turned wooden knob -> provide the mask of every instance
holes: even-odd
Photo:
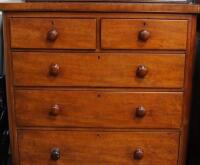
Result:
[[[50,115],[54,116],[58,116],[60,111],[60,109],[59,105],[56,104],[52,106],[50,111]]]
[[[58,64],[54,64],[52,63],[49,68],[49,74],[52,76],[58,76],[59,72],[60,72],[60,68]]]
[[[140,78],[144,78],[147,74],[148,72],[148,68],[144,65],[139,65],[137,68],[136,72],[136,76]]]
[[[140,117],[141,118],[145,116],[146,115],[146,111],[144,107],[142,106],[140,106],[136,108],[136,117]]]
[[[51,152],[51,159],[54,160],[59,160],[60,158],[60,149],[58,148],[53,148]]]
[[[148,40],[150,37],[150,32],[146,30],[141,30],[138,35],[139,40],[144,41],[144,42]]]
[[[47,34],[47,40],[51,42],[55,41],[57,38],[59,33],[58,32],[56,29],[54,29],[50,30]]]
[[[134,153],[134,159],[136,160],[140,160],[144,157],[144,153],[142,149],[141,148],[137,148]]]

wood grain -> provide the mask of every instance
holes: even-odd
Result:
[[[14,84],[17,86],[88,86],[93,87],[97,86],[102,87],[136,87],[179,88],[183,88],[184,72],[185,56],[182,54],[150,54],[114,53],[116,54],[108,53],[45,53],[17,52],[13,54],[13,62]],[[148,74],[143,78],[137,77],[136,72],[139,65],[146,65],[148,68]],[[60,65],[60,72],[57,77],[49,75],[49,66],[53,63]]]
[[[196,16],[188,13],[195,13],[200,11],[199,5],[181,4],[107,3],[38,3],[0,4],[0,8],[8,11],[4,13],[4,24],[5,68],[7,85],[8,107],[11,141],[12,165],[62,165],[69,164],[76,165],[80,164],[87,165],[93,164],[104,165],[184,165],[186,152],[192,82],[192,71],[194,55]],[[118,35],[119,43],[114,42],[104,49],[101,35],[104,20],[109,20],[109,31],[106,27],[106,37],[113,36],[109,43],[115,41]],[[132,47],[132,30],[137,31],[134,36],[140,38],[145,43]],[[51,159],[52,149],[61,153],[61,158],[56,161]],[[138,157],[142,160],[134,160],[134,151],[140,151]],[[13,46],[12,36],[17,32]],[[55,152],[54,159],[58,159],[59,155]],[[137,108],[139,115],[134,116]],[[121,33],[116,34],[116,29]],[[143,158],[140,153],[145,153]],[[123,48],[128,44],[129,48]],[[17,28],[12,30],[12,26]]]
[[[15,103],[16,121],[18,126],[37,126],[60,127],[73,127],[118,128],[180,128],[182,113],[182,101],[183,97],[182,93],[176,93],[172,92],[170,93],[162,92],[164,93],[144,92],[116,92],[88,91],[76,91],[42,90],[15,90]],[[136,116],[136,109],[140,106],[145,107],[146,115],[142,118]],[[57,105],[61,108],[56,116],[50,114],[52,106]]]
[[[54,164],[64,165],[68,164],[73,165],[106,165],[104,164],[115,165],[117,164],[122,165],[161,165],[177,165],[177,158],[179,138],[179,134],[175,132],[161,132],[163,133],[153,132],[146,133],[140,132],[94,132],[60,131],[39,131],[23,130],[18,132],[19,148],[20,155],[21,165],[56,165]],[[61,157],[58,161],[51,160],[50,156],[52,148],[56,148],[55,147],[60,149]],[[138,147],[142,148],[144,151],[144,158],[141,160],[134,160],[133,156],[134,152]]]
[[[14,18],[10,20],[11,40],[11,48],[35,48],[58,49],[96,49],[96,19],[90,19],[66,18],[68,19],[62,18],[63,19],[55,18]],[[48,41],[47,33],[53,29],[56,29],[58,32],[58,36],[56,40],[52,42],[53,41]]]
[[[183,50],[186,49],[187,33],[187,28],[188,20],[168,20],[148,19],[101,19],[101,47],[104,49],[179,49]],[[142,41],[138,39],[140,30],[148,30],[150,34],[150,38],[146,41]]]
[[[103,3],[103,2],[99,3],[95,2],[74,2],[58,3],[53,2],[36,3],[38,2],[30,3],[26,3],[22,1],[21,1],[17,3],[0,3],[0,9],[4,11],[47,11],[45,12],[51,11],[55,12],[55,11],[76,12],[122,12],[147,13],[159,13],[157,14],[164,13],[177,13],[182,14],[186,13],[187,14],[191,13],[197,14],[195,13],[200,13],[200,6],[196,4],[183,4],[171,3],[173,4],[168,3],[162,4],[164,3],[131,3],[125,2],[127,3],[119,2],[121,3],[107,2]]]

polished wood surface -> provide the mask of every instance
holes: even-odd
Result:
[[[11,142],[11,150],[13,157],[13,165],[78,164],[92,165],[97,164],[113,164],[170,165],[185,165],[185,157],[186,151],[190,108],[191,88],[195,41],[196,17],[194,13],[199,9],[197,5],[154,4],[106,3],[44,3],[21,3],[17,5],[0,4],[6,11],[3,15],[4,26],[5,68],[7,85],[8,107]],[[125,27],[118,30],[124,30],[119,43],[111,44],[109,48],[103,49],[102,24],[103,20],[116,20]],[[152,30],[144,27],[144,23],[135,30],[131,24],[143,23],[142,20],[148,20],[148,25],[154,22]],[[148,45],[154,39],[156,40],[145,49],[142,45],[126,48],[119,46],[140,42],[144,45]],[[71,28],[70,32],[65,30],[76,23],[67,21],[67,28],[65,24],[66,20],[76,20],[79,27]],[[16,40],[13,43],[13,25],[19,26]],[[124,43],[123,37],[129,37],[126,33],[131,34],[132,28],[137,33]],[[109,35],[113,36],[112,40],[116,42],[116,35],[112,35],[116,28],[112,24]],[[48,27],[52,20],[56,20],[57,26]],[[137,37],[138,41],[132,42],[132,37]],[[80,42],[83,38],[87,40],[87,44]],[[63,32],[71,37],[67,39]],[[154,36],[160,37],[163,39],[155,39]],[[47,47],[46,42],[53,46]],[[19,22],[11,23],[15,20],[20,20]],[[17,48],[12,43],[19,44]],[[161,22],[159,26],[155,21]],[[32,19],[35,24],[30,24]],[[63,42],[59,41],[63,37]],[[88,34],[83,33],[87,30]],[[28,43],[30,39],[32,44]]]
[[[69,18],[65,19],[53,18],[14,18],[10,20],[11,27],[11,48],[31,48],[66,49],[96,49],[96,19],[78,19]]]
[[[46,53],[16,52],[12,53],[13,59],[14,86],[69,86],[114,87],[136,87],[181,88],[183,87],[184,73],[185,58],[184,54],[144,54],[122,53],[59,53]],[[56,77],[49,74],[49,66],[54,63],[60,66],[60,73]],[[148,74],[144,77],[138,76],[138,67],[143,63],[148,69]]]
[[[123,128],[180,128],[181,124],[183,97],[182,93],[166,92],[161,93],[147,92],[119,92],[115,91],[111,92],[91,91],[79,91],[37,90],[17,90],[15,93],[15,101],[16,121],[18,126],[38,126],[61,127],[86,127]],[[139,106],[145,107],[146,115],[142,117],[137,115]],[[56,115],[51,115],[53,105],[53,111]]]
[[[64,165],[68,164],[73,165],[106,165],[104,164],[114,165],[118,164],[135,165],[139,164],[142,165],[152,164],[157,165],[177,165],[178,148],[179,138],[179,134],[175,132],[108,132],[104,132],[64,131],[39,131],[23,130],[25,131],[20,131],[18,136],[21,165],[51,165],[55,164]],[[60,159],[56,161],[51,159],[51,153],[53,148],[59,148],[60,152]],[[138,148],[142,149],[144,153],[143,158],[139,160],[135,158],[135,153]]]
[[[171,20],[149,19],[102,19],[101,24],[101,45],[102,49],[178,49],[182,50],[186,49],[187,34],[187,30],[188,20]]]
[[[122,3],[124,2],[118,3],[108,2],[104,3],[90,2],[84,3],[86,2],[78,2],[54,3],[48,2],[40,3],[42,2],[38,3],[37,2],[31,3],[20,2],[18,3],[0,3],[0,9],[4,11],[54,11],[83,12],[122,12],[143,13],[178,13],[182,14],[186,13],[186,14],[190,13],[193,14],[200,13],[200,6],[198,5],[192,4],[188,4],[166,3]]]

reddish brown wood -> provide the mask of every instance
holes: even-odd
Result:
[[[186,48],[188,21],[186,20],[171,20],[149,19],[102,19],[101,24],[101,45],[103,49],[172,49],[176,49],[185,50]],[[139,39],[137,38],[139,34]]]
[[[7,85],[11,147],[13,158],[13,165],[59,164],[63,165],[68,164],[81,165],[98,164],[107,164],[111,165],[122,164],[130,165],[134,164],[173,165],[184,165],[186,152],[191,92],[192,69],[194,56],[195,23],[196,17],[190,14],[199,8],[194,5],[147,4],[101,3],[46,3],[22,4],[0,4],[7,10],[16,10],[11,12],[4,13],[4,21],[5,69],[7,76]],[[138,38],[141,30],[147,30],[143,35],[143,41]],[[138,66],[142,66],[141,75],[140,79],[137,75]],[[37,10],[41,12],[16,12],[18,10],[31,11]],[[137,157],[142,159],[138,160],[134,159],[136,151],[139,151]],[[162,14],[173,12],[182,14]],[[48,32],[52,40],[48,40]]]
[[[12,155],[12,161],[13,165],[19,165],[19,152],[18,147],[17,134],[15,118],[14,103],[14,86],[12,85],[13,79],[12,72],[13,74],[11,67],[12,69],[12,59],[10,47],[10,35],[9,31],[7,27],[9,27],[9,17],[8,19],[7,14],[4,13],[3,16],[3,30],[4,54],[4,63],[6,79],[6,92],[7,100],[8,118],[9,126],[10,148]]]
[[[74,86],[105,87],[125,87],[166,88],[183,88],[184,72],[185,58],[184,54],[157,54],[125,53],[55,53],[50,53],[14,52],[13,54],[13,63],[14,85],[19,86]],[[49,66],[52,62],[59,65],[61,69],[59,75],[56,77],[49,76]],[[148,67],[148,74],[142,79],[136,75],[136,71],[141,64]]]
[[[191,4],[179,4],[171,3],[173,4],[167,3],[163,4],[163,3],[120,3],[107,2],[105,3],[87,2],[88,3],[82,2],[76,2],[56,3],[52,2],[38,3],[37,2],[31,3],[25,3],[21,1],[17,3],[0,3],[0,9],[4,11],[54,11],[77,12],[124,12],[145,13],[178,13],[182,14],[187,13],[185,14],[193,13],[195,14],[200,12],[200,8],[199,5]]]
[[[96,20],[94,19],[65,18],[62,19],[58,18],[14,18],[10,20],[11,26],[10,25],[11,35],[11,48],[35,48],[56,49],[96,49]],[[53,42],[49,42],[49,38],[51,40],[56,40]],[[52,32],[52,28],[57,30]],[[49,35],[49,31],[51,32]],[[58,34],[56,34],[59,33],[59,37]]]
[[[60,158],[57,163],[64,165],[66,164],[75,165],[94,165],[107,164],[111,165],[122,164],[131,165],[136,164],[145,165],[149,164],[160,165],[177,165],[178,148],[179,140],[179,133],[175,132],[112,132],[108,131],[104,132],[97,131],[97,132],[92,131],[87,132],[83,131],[37,131],[26,130],[18,132],[19,148],[21,164],[24,165],[28,164],[30,165],[41,164],[50,165],[56,163],[54,160],[50,159],[50,155],[53,148],[60,148]],[[138,147],[143,149],[145,155],[142,160],[135,160],[133,156],[135,151]]]
[[[126,128],[180,128],[182,112],[182,93],[175,93],[133,92],[116,92],[118,91],[111,92],[89,91],[80,91],[40,90],[17,90],[15,93],[15,102],[16,120],[19,127],[24,126],[33,126],[66,127],[83,127]],[[52,104],[58,104],[60,108],[60,112],[58,116],[54,117],[49,116],[49,110]],[[142,118],[138,118],[135,114],[139,106],[144,106],[146,110],[146,115]]]
[[[186,165],[187,153],[188,136],[189,132],[190,111],[191,109],[192,89],[192,83],[194,66],[196,51],[195,53],[196,47],[196,24],[197,18],[196,16],[192,16],[190,20],[190,23],[188,31],[188,44],[186,60],[185,80],[184,91],[184,99],[183,112],[181,132],[180,139],[179,154],[178,165]]]

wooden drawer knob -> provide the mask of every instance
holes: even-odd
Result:
[[[59,160],[60,158],[60,149],[58,148],[53,148],[51,152],[51,159],[54,160]]]
[[[51,42],[55,41],[58,37],[59,34],[57,30],[55,29],[50,30],[47,34],[47,40]]]
[[[144,157],[144,153],[142,149],[141,148],[137,148],[134,153],[134,159],[136,160],[140,160]]]
[[[146,111],[144,107],[142,106],[140,106],[136,108],[136,117],[140,117],[141,118],[145,116],[146,115]]]
[[[52,76],[58,76],[59,72],[60,72],[60,68],[58,64],[51,64],[49,68],[49,74]]]
[[[50,115],[54,116],[58,116],[60,111],[60,109],[59,105],[56,104],[52,106],[50,111]]]
[[[144,78],[147,74],[148,72],[148,68],[144,65],[139,65],[137,68],[136,72],[136,76],[140,78]]]
[[[141,30],[138,35],[138,37],[140,41],[144,41],[144,42],[148,40],[150,37],[150,32],[146,30]]]

